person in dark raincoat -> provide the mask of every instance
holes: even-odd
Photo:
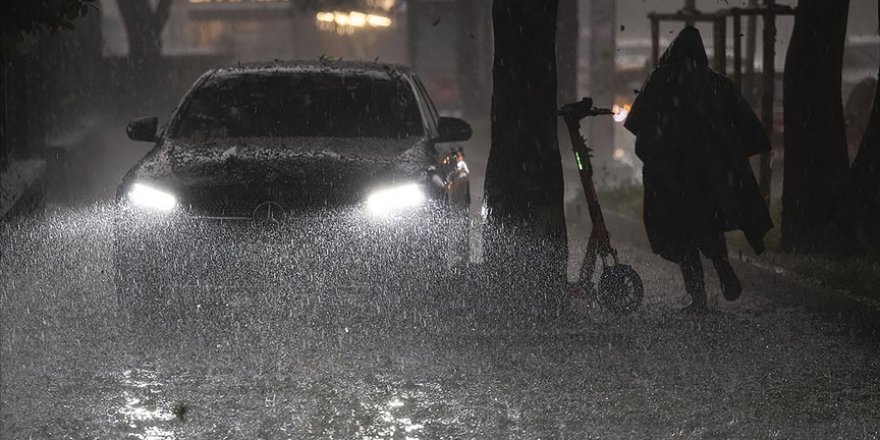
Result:
[[[668,48],[638,95],[625,122],[625,127],[636,136],[636,154],[643,161],[644,203],[644,221],[652,252],[680,265],[688,294],[692,297],[692,303],[684,310],[698,312],[707,311],[705,286],[699,252],[711,260],[718,274],[725,299],[734,300],[741,294],[741,285],[728,260],[724,232],[740,229],[757,253],[764,251],[763,236],[773,225],[748,160],[749,156],[770,150],[770,142],[761,124],[732,81],[709,68],[704,46],[698,30],[688,25]]]

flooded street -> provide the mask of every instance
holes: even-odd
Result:
[[[311,300],[292,300],[281,291],[249,290],[218,293],[225,301],[180,303],[176,307],[140,312],[117,305],[113,280],[109,222],[102,208],[52,213],[43,222],[10,224],[3,232],[2,300],[2,438],[105,438],[109,439],[272,438],[404,439],[463,438],[877,438],[880,413],[877,343],[849,325],[817,316],[791,300],[810,288],[743,265],[744,299],[728,304],[710,287],[712,314],[686,317],[676,310],[686,299],[674,268],[650,258],[641,231],[628,233],[622,220],[612,230],[624,256],[644,277],[646,290],[644,307],[632,315],[618,316],[576,300],[568,313],[547,317],[506,291],[493,290],[478,273],[429,291],[371,284],[362,287],[310,286]]]
[[[877,86],[880,40],[877,1],[571,0],[4,0],[0,57],[0,440],[271,440],[880,439],[880,97]]]

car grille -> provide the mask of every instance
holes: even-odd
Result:
[[[260,208],[265,206],[266,202],[272,202],[274,208],[283,210],[287,214],[295,212],[306,212],[339,208],[357,204],[360,198],[360,194],[343,191],[331,191],[321,188],[299,189],[295,192],[287,188],[260,188],[252,190],[230,187],[192,188],[182,196],[182,204],[190,216],[197,217],[242,218],[252,218],[261,216]]]

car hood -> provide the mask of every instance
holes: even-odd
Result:
[[[425,168],[433,162],[435,153],[425,138],[385,139],[298,138],[294,139],[242,139],[205,143],[166,141],[141,161],[126,178],[119,190],[136,181],[150,183],[174,191],[183,202],[192,206],[215,205],[248,207],[256,201],[273,200],[281,202],[286,206],[327,206],[354,203],[375,187],[395,182],[416,180],[425,177]]]
[[[330,176],[342,172],[370,175],[379,174],[389,176],[421,174],[432,161],[434,153],[424,138],[411,137],[400,139],[348,138],[246,139],[233,139],[221,141],[199,142],[168,140],[152,154],[147,156],[135,169],[132,177],[147,180],[160,180],[175,185],[201,185],[213,183],[235,184],[254,184],[301,180],[303,172],[323,171]]]

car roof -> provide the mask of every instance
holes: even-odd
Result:
[[[301,60],[295,61],[277,60],[265,62],[238,63],[230,66],[213,70],[210,75],[215,78],[245,74],[271,74],[324,73],[334,75],[371,76],[375,77],[388,78],[403,76],[410,76],[412,72],[408,67],[401,65],[375,62],[320,59],[318,60]]]

